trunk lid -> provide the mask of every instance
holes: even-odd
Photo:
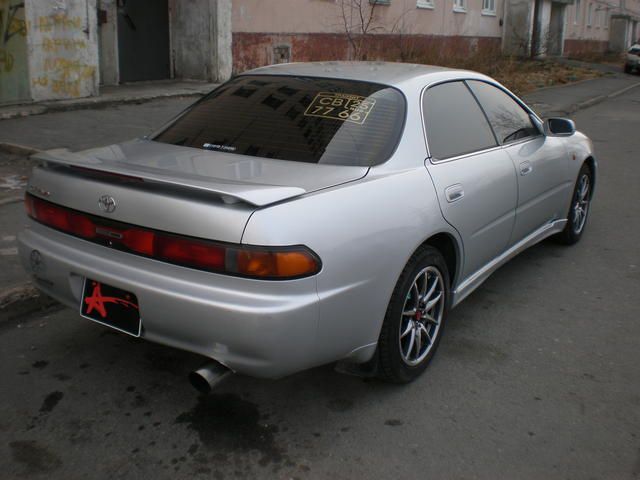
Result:
[[[34,168],[28,187],[31,193],[44,199],[70,208],[116,221],[179,234],[235,243],[240,243],[245,226],[252,212],[263,207],[322,189],[357,180],[367,175],[368,167],[323,165],[259,158],[170,145],[144,140],[134,141],[75,153],[67,150],[53,150],[37,154],[32,157],[45,163]],[[98,201],[105,196],[111,197],[115,203],[113,211],[105,212]]]
[[[326,165],[269,159],[177,146],[145,140],[136,140],[130,142],[74,153],[67,150],[52,150],[36,154],[33,158],[51,163],[140,178],[146,181],[198,190],[219,196],[227,203],[243,202],[259,207],[362,178],[368,173],[368,167]]]

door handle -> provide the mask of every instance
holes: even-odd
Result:
[[[449,186],[445,190],[445,195],[448,202],[452,203],[459,200],[464,197],[464,192],[463,188],[461,184],[457,184]]]
[[[534,169],[529,161],[525,161],[521,163],[520,164],[520,174],[524,176],[531,172]]]

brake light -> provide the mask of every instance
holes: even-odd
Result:
[[[321,264],[319,258],[305,246],[279,247],[262,247],[226,244],[157,231],[110,220],[66,208],[27,194],[25,198],[25,204],[28,216],[43,224],[74,236],[120,250],[178,265],[213,272],[262,279],[291,279],[313,275],[319,272]]]

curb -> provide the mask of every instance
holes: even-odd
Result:
[[[0,199],[0,207],[7,205],[23,202],[24,198],[25,197],[19,196],[11,196],[13,197],[3,198],[5,199]]]
[[[15,319],[54,307],[60,305],[57,301],[41,292],[31,283],[29,282],[5,291],[0,294],[0,326]]]
[[[160,99],[178,98],[201,97],[207,94],[199,91],[182,91],[175,93],[161,93],[149,95],[122,97],[110,99],[106,99],[98,97],[90,97],[80,100],[76,100],[52,102],[44,102],[32,105],[28,104],[9,108],[5,111],[0,110],[0,120],[7,120],[50,113],[90,109],[107,108],[119,105],[134,104],[140,104],[149,102]]]
[[[32,147],[6,142],[0,142],[0,152],[4,153],[17,155],[24,156],[29,156],[41,152],[41,150]]]
[[[608,94],[598,96],[583,102],[576,104],[574,108],[570,113],[574,113],[580,110],[585,109],[600,103],[610,98],[614,98],[627,92],[628,91],[640,86],[640,82],[627,86],[621,89]]]

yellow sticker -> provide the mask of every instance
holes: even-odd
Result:
[[[340,93],[324,92],[320,92],[316,96],[303,115],[351,122],[359,124],[363,124],[371,111],[375,105],[375,99],[371,99],[357,95]]]

